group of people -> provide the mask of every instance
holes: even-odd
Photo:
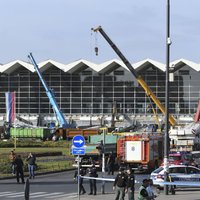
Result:
[[[135,181],[135,176],[133,170],[130,168],[129,168],[126,173],[125,170],[122,166],[121,168],[120,166],[119,171],[115,179],[113,186],[113,190],[115,190],[116,194],[115,200],[124,200],[125,194],[126,193],[128,193],[128,199],[130,200],[134,200]]]
[[[134,196],[135,186],[135,178],[134,171],[130,167],[126,172],[125,169],[123,167],[119,167],[119,172],[116,177],[114,182],[113,189],[114,190],[116,191],[116,195],[115,200],[124,200],[125,195],[127,192],[128,196],[128,200],[135,200],[135,194]],[[156,197],[153,190],[153,183],[151,179],[144,179],[143,182],[142,186],[139,189],[139,191],[138,200],[154,200]]]
[[[89,179],[90,192],[89,195],[96,195],[97,191],[96,183],[96,179],[94,178],[98,177],[97,168],[96,170],[95,164],[92,164],[92,166],[86,169],[81,166],[80,165],[79,174],[80,176],[79,177],[77,176],[78,174],[78,170],[75,171],[74,178],[76,181],[77,177],[79,180],[79,194],[85,194],[86,192],[86,191],[83,185],[83,180],[82,176],[85,176],[87,173],[88,175],[91,179]]]
[[[126,192],[128,196],[128,200],[135,200],[135,194],[134,196],[135,186],[135,178],[134,171],[130,168],[126,170],[122,167],[120,167],[117,175],[114,181],[113,187],[113,191],[114,189],[116,194],[115,200],[124,200],[125,196]],[[96,195],[97,191],[96,183],[96,179],[94,178],[98,177],[97,170],[94,164],[92,164],[92,166],[86,169],[80,165],[79,172],[79,178],[78,175],[78,170],[75,171],[74,178],[75,180],[79,179],[79,194],[83,194],[87,193],[83,185],[83,178],[86,174],[90,177],[89,182],[90,190],[89,195]],[[138,200],[154,200],[156,197],[153,190],[153,183],[151,179],[144,179],[142,185],[139,189],[139,191]]]
[[[21,155],[16,155],[14,151],[15,150],[12,150],[9,156],[10,162],[11,162],[11,166],[12,174],[15,175],[16,175],[17,183],[20,183],[20,177],[22,183],[25,183],[24,178],[24,163],[21,157]],[[35,175],[34,170],[35,172],[36,161],[36,157],[31,153],[30,152],[26,160],[28,163],[29,178],[31,179],[32,177],[34,180]]]

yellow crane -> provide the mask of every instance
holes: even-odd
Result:
[[[100,26],[96,28],[92,28],[92,31],[96,32],[100,32],[101,34],[104,38],[110,45],[112,48],[121,59],[123,62],[127,67],[133,75],[137,80],[138,82],[144,90],[146,94],[156,105],[165,116],[165,108],[157,98],[152,91],[148,86],[144,80],[142,78],[135,70],[130,63],[125,57],[119,49],[112,41],[105,32],[102,28],[101,26]],[[171,115],[169,115],[169,121],[172,126],[174,126],[176,125],[176,121],[174,117]],[[95,48],[96,53],[99,51],[97,50],[99,49]],[[154,109],[153,113],[155,111]]]

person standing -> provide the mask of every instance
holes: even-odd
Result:
[[[97,190],[96,185],[96,179],[89,179],[90,191],[89,195],[96,195]],[[95,166],[95,164],[93,164],[92,167],[91,166],[88,170],[89,177],[94,178],[98,177],[97,170]]]
[[[125,191],[127,180],[127,176],[124,171],[124,168],[120,167],[119,170],[119,172],[116,177],[114,182],[113,189],[114,190],[116,191],[116,195],[115,200],[124,200],[125,195]]]
[[[83,185],[83,178],[82,177],[78,177],[78,168],[75,172],[74,177],[75,180],[79,179],[79,194],[85,194],[86,192],[86,191]],[[81,166],[80,167],[79,174],[80,176],[84,176],[86,174],[86,170]]]
[[[14,175],[16,170],[15,171],[15,166],[14,162],[16,158],[16,155],[13,149],[10,153],[9,158],[10,161],[12,174]]]
[[[113,176],[114,174],[114,170],[115,158],[113,154],[113,152],[110,152],[109,156],[108,157],[107,163],[108,175],[110,175],[110,172]]]
[[[22,183],[26,183],[24,181],[24,176],[23,167],[24,165],[20,155],[18,155],[15,160],[14,162],[13,162],[16,167],[16,173],[17,183],[19,183],[19,179],[21,176],[21,179]]]
[[[153,188],[153,183],[152,179],[149,179],[149,185],[146,189],[148,193],[148,195],[151,200],[155,200],[156,196],[157,197],[154,193]]]
[[[29,153],[29,155],[27,159],[28,163],[29,178],[31,179],[32,177],[34,180],[35,174],[35,172],[34,174],[36,164],[35,161],[36,161],[36,157],[31,153]]]
[[[127,187],[126,192],[128,192],[128,200],[134,200],[134,196],[135,184],[135,179],[134,170],[133,172],[132,168],[129,168],[127,171]]]
[[[138,200],[150,200],[151,199],[148,195],[148,193],[146,189],[149,185],[149,183],[148,179],[144,179],[143,182],[142,186],[139,188],[139,191]]]

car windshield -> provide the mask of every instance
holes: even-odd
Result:
[[[162,167],[160,167],[158,168],[151,173],[159,173],[165,168]]]

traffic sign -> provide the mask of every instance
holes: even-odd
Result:
[[[85,148],[72,148],[72,154],[75,155],[85,155]]]
[[[80,148],[84,146],[85,144],[85,138],[81,135],[76,135],[78,136],[74,136],[72,142],[73,146],[78,147],[76,148]]]

